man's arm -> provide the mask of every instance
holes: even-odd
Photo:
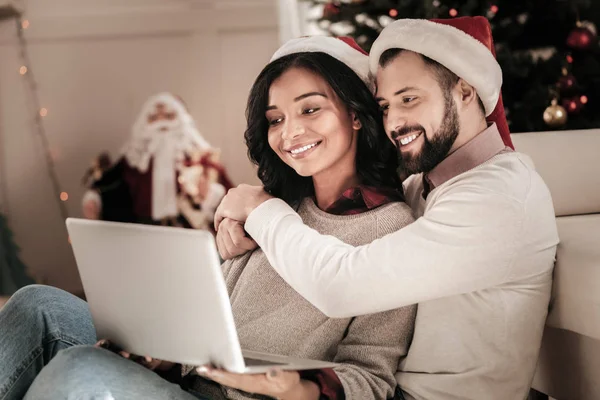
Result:
[[[417,221],[407,227],[364,246],[352,247],[333,237],[323,235],[304,225],[299,216],[283,201],[276,199],[267,200],[250,213],[245,226],[246,230],[256,241],[267,256],[271,264],[287,283],[329,317],[345,317],[379,312],[434,299],[483,289],[506,281],[515,258],[525,212],[523,204],[514,198],[473,186],[463,187],[456,186],[451,189]]]

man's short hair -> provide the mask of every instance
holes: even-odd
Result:
[[[444,94],[447,95],[458,82],[460,78],[454,73],[438,62],[428,57],[418,53],[415,53],[420,55],[427,66],[432,69],[441,88]],[[388,65],[402,53],[406,49],[392,48],[383,52],[379,60],[379,66],[383,68]],[[484,116],[486,115],[485,108],[479,96],[477,96],[478,104],[481,111]]]

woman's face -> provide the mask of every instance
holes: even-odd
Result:
[[[360,124],[341,102],[333,90],[322,77],[308,70],[300,68],[290,68],[274,81],[269,90],[269,101],[266,113],[266,117],[269,123],[268,140],[270,146],[282,160],[300,175],[306,177],[339,170],[355,169],[356,147],[356,137]]]

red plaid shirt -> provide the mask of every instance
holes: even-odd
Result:
[[[325,211],[331,214],[340,215],[356,215],[376,208],[391,202],[404,200],[402,192],[396,189],[382,188],[378,188],[366,186],[359,186],[354,188],[350,188],[344,191],[340,198],[329,207]],[[345,399],[344,389],[340,380],[335,372],[331,369],[323,369],[312,371],[300,371],[301,379],[309,380],[314,382],[319,385],[321,392],[320,398],[326,400],[341,400]]]

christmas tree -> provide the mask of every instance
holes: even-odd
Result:
[[[0,214],[0,295],[9,295],[13,293],[19,288],[35,282],[27,275],[25,266],[18,257],[19,248],[14,243],[12,233],[9,228],[5,217]]]
[[[560,129],[577,129],[600,128],[600,48],[595,27],[600,23],[600,1],[592,0],[361,0],[330,1],[318,0],[305,0],[323,8],[323,16],[316,21],[320,28],[335,36],[347,35],[353,37],[367,52],[381,30],[393,20],[403,18],[447,18],[478,15],[486,16],[491,24],[496,47],[497,58],[503,70],[503,98],[511,132],[542,131]]]

